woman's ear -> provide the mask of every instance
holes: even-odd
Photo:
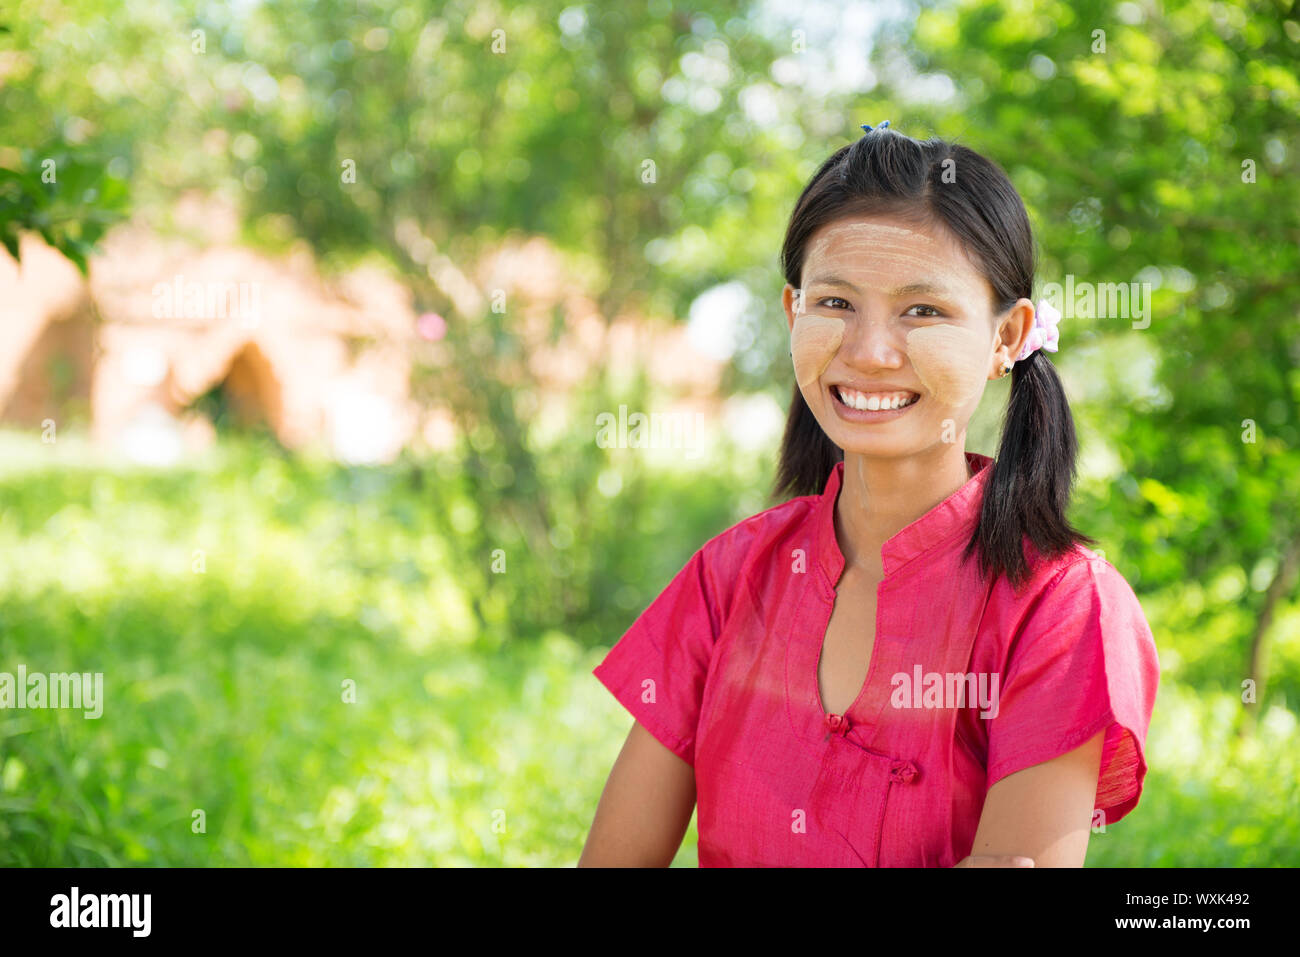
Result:
[[[796,290],[793,286],[788,283],[784,286],[782,297],[783,307],[786,313],[789,327],[792,332],[793,325],[800,306],[799,298],[801,294],[801,290]]]
[[[1005,365],[1014,363],[1034,326],[1035,308],[1031,300],[1022,297],[1001,317],[996,331],[990,378],[1000,378]]]

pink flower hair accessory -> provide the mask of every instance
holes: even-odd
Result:
[[[1040,299],[1036,306],[1034,324],[1023,348],[1017,357],[1017,361],[1027,358],[1031,353],[1040,348],[1052,352],[1058,351],[1059,339],[1058,324],[1062,315],[1047,299]]]

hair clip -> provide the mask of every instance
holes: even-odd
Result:
[[[879,124],[878,129],[883,129],[889,127],[889,120],[886,120]],[[865,132],[869,132],[874,128],[871,126],[863,123],[862,128]]]

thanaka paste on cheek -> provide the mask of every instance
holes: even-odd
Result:
[[[953,407],[960,407],[975,399],[980,392],[986,379],[989,343],[979,333],[963,327],[945,324],[938,324],[910,330],[906,338],[909,357],[920,381],[938,403]]]
[[[791,330],[791,349],[797,383],[802,391],[814,387],[838,351],[844,334],[845,324],[842,319],[803,313],[797,316]]]

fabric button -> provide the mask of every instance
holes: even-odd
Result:
[[[891,764],[890,773],[890,779],[895,782],[902,783],[910,783],[919,771],[911,761],[897,759]]]
[[[846,716],[837,714],[827,714],[825,717],[825,722],[829,731],[834,734],[843,735],[849,730],[849,722]]]

